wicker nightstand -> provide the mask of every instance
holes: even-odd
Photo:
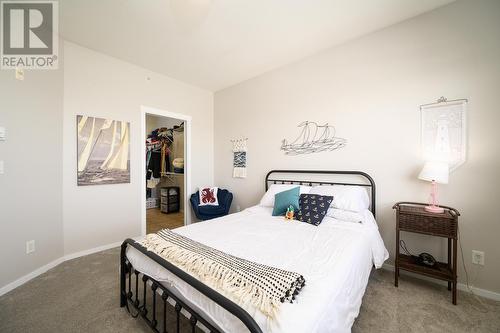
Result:
[[[438,279],[448,281],[448,290],[452,290],[452,300],[453,304],[457,304],[457,241],[458,220],[459,212],[455,209],[450,207],[442,206],[446,210],[441,214],[435,214],[425,211],[424,208],[427,204],[408,202],[398,202],[393,207],[396,211],[396,246],[395,269],[395,286],[398,287],[398,279],[400,269]],[[434,267],[430,267],[417,263],[414,257],[400,253],[400,231],[424,234],[434,236],[443,237],[448,239],[448,263],[437,262]]]

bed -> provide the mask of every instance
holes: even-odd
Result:
[[[270,184],[327,185],[365,186],[370,194],[370,208],[359,213],[363,216],[363,223],[350,223],[327,216],[318,227],[306,223],[286,221],[283,217],[275,217],[271,215],[272,208],[258,205],[224,217],[175,229],[176,233],[233,255],[267,265],[301,273],[308,282],[294,303],[283,303],[277,317],[271,320],[259,311],[250,307],[243,308],[152,252],[148,251],[133,240],[128,239],[122,244],[121,259],[121,307],[126,306],[132,314],[143,317],[155,332],[167,332],[166,318],[161,318],[169,304],[174,305],[176,330],[180,332],[180,316],[189,318],[190,331],[194,332],[197,326],[204,331],[221,332],[288,332],[349,332],[359,310],[372,267],[380,268],[388,255],[379,233],[375,218],[375,184],[370,176],[362,172],[340,171],[298,171],[276,170],[268,173],[265,180],[267,190]]]

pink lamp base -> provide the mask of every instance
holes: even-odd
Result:
[[[425,206],[424,208],[427,212],[434,213],[444,213],[444,209],[442,207],[436,206]]]

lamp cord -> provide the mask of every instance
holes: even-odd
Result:
[[[469,292],[480,305],[480,306],[484,308],[486,310],[477,309],[482,313],[487,313],[489,312],[488,305],[484,303],[478,295],[476,295],[471,286],[469,281],[469,277],[464,258],[463,251],[461,236],[459,229],[457,225],[458,240],[459,246],[460,247],[461,259],[463,267],[465,273],[466,283],[466,287]],[[404,240],[400,240],[400,246],[403,251],[408,255],[413,257],[413,255],[408,249],[406,244]],[[476,278],[477,276],[477,269],[476,271]]]
[[[400,246],[407,255],[412,256],[414,255],[408,250],[405,242],[403,241],[405,240],[400,240]]]

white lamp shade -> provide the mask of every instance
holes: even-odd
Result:
[[[429,161],[425,163],[423,168],[417,178],[427,181],[435,181],[436,183],[447,184],[449,179],[449,167],[448,163],[439,161]]]

